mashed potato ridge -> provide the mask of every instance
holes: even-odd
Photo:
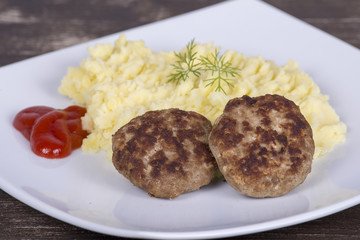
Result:
[[[157,110],[175,107],[185,110],[197,112],[205,116],[212,122],[222,114],[225,105],[231,99],[245,94],[253,97],[269,93],[282,95],[296,103],[312,128],[315,142],[315,150],[314,159],[319,157],[331,151],[335,145],[345,141],[346,127],[329,103],[328,96],[321,94],[320,90],[309,75],[299,69],[297,63],[290,61],[283,66],[276,65],[273,61],[265,60],[260,57],[248,57],[235,51],[228,51],[224,53],[225,59],[240,70],[240,75],[232,88],[225,87],[227,95],[214,91],[215,87],[205,87],[205,80],[211,77],[208,73],[204,73],[197,77],[191,74],[189,79],[182,81],[177,85],[168,81],[168,77],[174,68],[170,65],[175,63],[176,59],[174,52],[164,52],[154,53],[151,49],[146,47],[143,41],[127,41],[125,36],[121,35],[114,44],[99,44],[93,47],[89,48],[90,56],[82,61],[79,67],[70,67],[59,88],[60,93],[70,97],[75,103],[85,105],[87,109],[87,113],[82,119],[83,128],[91,133],[84,141],[82,147],[83,151],[95,153],[101,150],[106,151],[108,159],[112,159],[111,136],[122,126],[127,123],[133,118],[151,110]],[[195,51],[202,56],[208,56],[216,50],[212,43],[196,44]]]

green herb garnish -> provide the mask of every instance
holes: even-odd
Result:
[[[186,52],[183,54],[174,52],[177,59],[176,64],[172,64],[174,72],[169,75],[169,82],[175,82],[177,85],[182,79],[184,81],[189,78],[189,74],[192,73],[198,78],[202,72],[210,72],[211,77],[203,81],[208,82],[205,87],[216,85],[215,91],[226,93],[222,85],[223,82],[227,84],[230,88],[235,86],[231,83],[237,75],[239,77],[238,69],[231,66],[231,62],[226,62],[224,56],[219,57],[219,53],[217,49],[215,49],[215,53],[211,54],[210,57],[205,57],[203,56],[197,57],[197,52],[194,52],[195,44],[193,39],[186,47]],[[197,60],[197,63],[194,62]]]
[[[201,76],[200,75],[200,70],[199,63],[195,63],[197,52],[193,52],[195,46],[194,39],[189,43],[188,43],[186,47],[186,52],[183,54],[174,52],[177,59],[176,64],[172,64],[173,68],[174,68],[175,72],[170,74],[169,78],[169,82],[174,82],[178,85],[181,80],[185,81],[188,78],[190,73],[194,74],[197,77]]]
[[[226,94],[226,93],[221,84],[223,82],[224,82],[230,87],[234,87],[234,85],[230,82],[233,81],[235,77],[240,75],[239,74],[236,68],[232,67],[230,62],[225,62],[224,56],[222,55],[219,59],[219,53],[217,49],[215,49],[215,53],[211,54],[211,57],[205,57],[201,56],[200,58],[202,69],[203,71],[207,71],[211,72],[212,78],[209,78],[203,81],[208,82],[205,87],[214,85],[216,82],[216,86],[215,91],[220,91]],[[231,76],[232,78],[229,77]]]

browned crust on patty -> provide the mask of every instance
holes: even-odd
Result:
[[[150,111],[141,116],[135,118],[116,132],[113,136],[113,163],[116,169],[127,178],[135,185],[149,192],[150,195],[161,198],[174,198],[185,192],[196,190],[210,182],[213,178],[217,169],[216,162],[208,146],[208,136],[211,130],[211,122],[200,114],[193,112],[189,112],[176,109],[165,109],[167,110]]]
[[[241,193],[253,197],[273,197],[285,194],[303,182],[310,171],[315,146],[312,135],[312,130],[309,124],[301,113],[299,107],[293,102],[280,95],[268,95],[251,98],[247,96],[230,100],[226,106],[223,114],[216,120],[209,138],[210,147],[217,161],[220,170],[229,184]]]

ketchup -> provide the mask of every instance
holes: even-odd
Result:
[[[13,122],[13,126],[24,135],[25,138],[29,140],[32,151],[39,156],[47,158],[63,158],[69,155],[71,151],[80,147],[83,139],[87,136],[87,132],[82,129],[80,118],[85,115],[86,109],[82,107],[73,105],[63,109],[56,109],[44,106],[36,106],[27,108],[19,112],[15,117]]]

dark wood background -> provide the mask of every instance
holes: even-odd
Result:
[[[214,0],[207,1],[203,0],[149,0],[144,1],[136,0],[0,0],[0,66],[75,44],[87,41],[95,38],[166,18],[197,9],[219,2]],[[85,230],[54,219],[27,206],[0,190],[0,239],[120,239]],[[270,4],[283,10],[343,40],[360,49],[360,0],[265,0]],[[230,238],[234,239],[360,239],[360,205],[351,208],[324,218],[293,226],[266,232]],[[7,80],[1,79],[3,84]]]

